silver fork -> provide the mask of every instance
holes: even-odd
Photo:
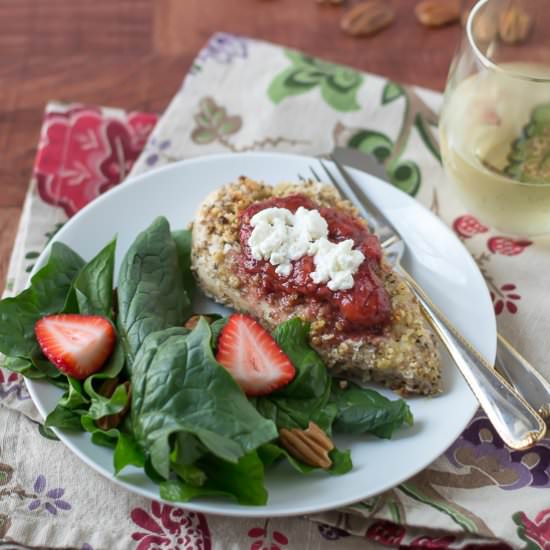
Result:
[[[497,337],[497,353],[495,366],[499,371],[526,400],[546,421],[550,420],[550,383],[512,346],[513,345],[498,332]],[[390,178],[383,164],[370,154],[346,147],[335,147],[332,152],[332,158],[337,164],[350,166],[377,177],[382,180],[389,182]]]
[[[518,450],[530,448],[546,434],[546,424],[541,417],[479,353],[459,332],[433,302],[411,275],[401,266],[400,261],[405,250],[405,243],[399,232],[390,221],[366,195],[350,175],[346,169],[331,158],[347,186],[347,192],[321,159],[320,163],[330,180],[342,196],[358,206],[377,234],[389,260],[400,274],[417,298],[428,321],[466,380],[469,386],[500,436],[509,447]],[[323,181],[311,166],[311,173],[317,181]]]

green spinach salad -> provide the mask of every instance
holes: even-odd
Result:
[[[328,461],[321,467],[327,474],[340,475],[353,469],[350,451],[335,448],[330,440],[334,433],[390,438],[396,429],[413,422],[411,411],[403,399],[390,400],[373,390],[331,377],[319,356],[308,344],[309,324],[296,317],[280,324],[272,334],[261,337],[278,351],[293,371],[285,385],[266,394],[245,392],[230,371],[217,360],[219,343],[231,323],[247,316],[199,316],[192,311],[192,293],[197,292],[191,269],[191,230],[171,231],[166,218],[159,217],[135,239],[123,258],[116,287],[114,283],[116,241],[110,242],[88,263],[62,242],[53,242],[46,264],[33,276],[27,289],[18,295],[0,301],[0,352],[5,355],[3,367],[32,379],[43,379],[65,390],[54,409],[46,416],[45,427],[69,431],[89,431],[92,443],[113,448],[113,465],[116,475],[129,465],[144,469],[147,476],[158,485],[161,499],[183,502],[202,496],[225,496],[245,505],[264,505],[269,497],[264,485],[265,472],[274,462],[287,461],[299,476],[320,469],[301,449],[304,443],[315,451],[326,440],[331,444],[322,449]],[[99,333],[104,352],[108,341],[108,356],[90,370],[74,368],[74,354],[85,359],[96,357],[94,349],[71,349],[82,333],[93,343]],[[63,335],[52,338],[52,331],[65,323]],[[258,323],[248,318],[250,327]]]

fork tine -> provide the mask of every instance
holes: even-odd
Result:
[[[330,159],[334,164],[338,171],[349,187],[351,192],[366,213],[368,219],[374,220],[376,226],[388,226],[394,234],[400,237],[400,234],[391,222],[370,199],[360,187],[345,167],[338,162],[331,154]],[[347,196],[344,192],[343,197]]]
[[[317,182],[321,182],[322,181],[321,179],[312,166],[310,165],[309,167],[310,171],[314,178]]]
[[[322,159],[318,159],[323,169],[332,183],[339,193],[342,198],[346,199],[350,199],[347,195],[342,187],[334,177],[328,169],[326,165]],[[318,181],[322,181],[319,178]],[[309,168],[313,171],[311,167]]]

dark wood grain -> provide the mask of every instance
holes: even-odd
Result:
[[[49,100],[74,101],[161,112],[178,87],[198,50],[215,30],[238,33],[300,49],[321,57],[398,80],[442,90],[450,61],[460,35],[460,27],[456,25],[436,30],[424,28],[414,19],[413,0],[393,0],[397,10],[397,19],[391,27],[375,36],[364,39],[351,38],[340,31],[339,21],[342,14],[353,2],[349,1],[343,6],[320,6],[313,0],[47,0],[1,0],[0,7],[0,232],[0,291],[3,286],[21,208],[31,172],[44,106]]]

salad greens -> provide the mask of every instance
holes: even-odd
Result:
[[[81,268],[72,285],[65,304],[65,312],[70,313],[76,312],[84,314],[101,315],[111,319],[113,311],[113,288],[112,288],[114,268],[116,240],[113,240],[88,263]]]
[[[120,270],[117,293],[118,303],[117,327],[130,367],[145,337],[152,332],[175,326],[181,326],[190,315],[190,300],[184,286],[184,278],[182,266],[185,262],[171,233],[167,220],[161,217],[156,219],[147,230],[140,233],[125,255]]]
[[[280,347],[290,359],[296,370],[296,376],[292,382],[282,389],[271,394],[257,399],[256,405],[261,414],[272,420],[280,428],[307,428],[310,421],[317,423],[323,430],[330,434],[330,430],[337,408],[329,402],[331,390],[331,379],[324,364],[318,354],[308,344],[309,325],[298,318],[294,318],[278,326],[273,335]]]
[[[277,437],[277,432],[273,423],[260,415],[247,399],[231,375],[215,361],[211,346],[211,333],[206,321],[202,318],[192,332],[186,334],[184,329],[173,328],[151,334],[145,339],[132,368],[132,377],[135,393],[131,411],[132,425],[136,441],[145,449],[150,449],[151,464],[163,478],[168,479],[170,472],[170,436],[176,432],[194,435],[209,452],[225,461],[236,463],[248,453]]]
[[[14,360],[19,358],[17,365],[12,362],[10,366],[18,366],[14,370],[29,369],[21,374],[28,376],[34,374],[38,379],[46,376],[40,369],[38,365],[33,365],[33,359],[40,355],[40,349],[34,335],[34,325],[37,320],[46,315],[63,311],[69,291],[76,276],[84,265],[84,260],[67,246],[57,242],[52,245],[48,261],[44,267],[32,277],[29,287],[17,296],[0,301],[0,352]],[[22,361],[26,362],[24,367]]]
[[[342,389],[337,382],[333,380],[330,400],[337,410],[335,421],[333,427],[336,432],[353,434],[370,433],[381,438],[391,438],[395,430],[399,428],[403,423],[410,426],[413,422],[413,416],[404,400],[390,400],[372,389],[362,388],[349,382],[347,389]]]
[[[191,315],[191,295],[196,285],[191,272],[191,232],[187,230],[172,232],[166,219],[159,217],[135,239],[123,259],[117,285],[114,291],[115,239],[87,263],[63,243],[53,243],[46,265],[31,280],[29,288],[15,297],[0,301],[0,352],[6,355],[2,366],[31,378],[42,378],[64,389],[64,393],[44,423],[47,428],[90,432],[93,443],[113,448],[113,467],[117,474],[130,465],[140,468],[159,485],[160,497],[179,502],[202,496],[225,496],[247,505],[266,504],[268,496],[264,485],[265,469],[283,459],[300,474],[307,474],[316,469],[299,461],[278,443],[278,429],[306,429],[312,421],[327,433],[371,434],[386,439],[402,426],[412,424],[412,414],[404,400],[389,400],[375,391],[349,383],[345,389],[329,375],[319,355],[308,345],[309,324],[296,317],[279,325],[272,335],[296,368],[296,377],[285,387],[264,397],[247,398],[230,374],[215,359],[216,340],[228,319],[201,318],[191,331],[182,326]],[[57,313],[101,314],[115,324],[118,336],[114,351],[103,369],[80,382],[60,372],[42,355],[34,334],[34,323],[44,316]],[[328,473],[338,476],[352,469],[350,451],[332,450],[329,455],[333,463]]]

